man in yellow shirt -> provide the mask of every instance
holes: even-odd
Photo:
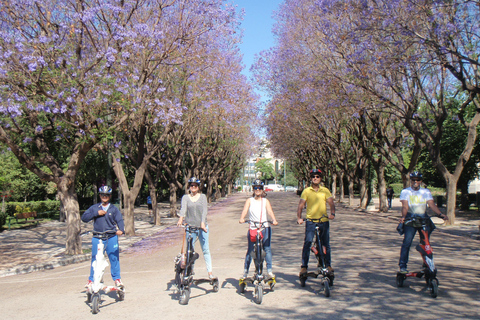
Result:
[[[302,254],[302,262],[300,276],[306,276],[307,272],[310,253],[316,225],[319,224],[323,230],[321,234],[321,242],[326,248],[326,252],[325,263],[328,270],[332,275],[334,270],[331,266],[331,253],[329,241],[329,220],[335,219],[335,204],[331,193],[327,188],[320,186],[322,171],[318,169],[314,169],[310,171],[310,176],[312,180],[312,184],[302,192],[297,211],[297,223],[301,225],[304,221],[302,218],[302,211],[306,204],[307,205],[305,234],[304,244]],[[330,214],[327,213],[327,202],[330,207]]]

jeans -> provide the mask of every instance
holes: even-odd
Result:
[[[120,272],[119,252],[118,237],[116,234],[115,236],[107,240],[103,240],[104,245],[110,262],[110,269],[111,275],[113,280],[121,279]],[[97,238],[93,237],[92,240],[92,253],[91,264],[96,260],[96,256],[98,249],[98,245],[101,240]],[[94,272],[93,268],[91,265],[89,280],[93,282],[93,278]]]
[[[405,268],[406,270],[409,257],[409,251],[413,240],[418,228],[417,228],[404,224],[404,239],[402,245],[400,254],[399,265],[400,269]],[[412,217],[426,218],[426,215],[415,215],[407,214],[405,221]],[[432,231],[432,229],[429,223],[427,223],[426,227],[429,237]]]
[[[391,209],[392,207],[392,198],[388,197],[387,196],[388,204],[388,209]]]
[[[191,234],[193,241],[193,247],[199,238],[200,244],[202,249],[205,262],[207,271],[209,273],[213,272],[212,271],[212,266],[211,257],[209,249],[209,232],[208,234],[209,229],[207,225],[207,228],[206,226],[207,232],[203,231],[200,228],[198,232],[192,232],[188,233]],[[188,235],[186,235],[187,237],[187,241],[188,239]]]
[[[272,272],[272,263],[271,240],[271,226],[262,230],[263,238],[262,244],[266,254],[265,258],[267,265],[267,272]],[[251,255],[253,251],[255,243],[250,240],[249,229],[247,235],[248,243],[248,247],[245,259],[244,268],[244,272],[248,273],[249,268],[251,263],[252,257]]]
[[[319,234],[320,232],[320,240],[322,245],[326,247],[325,263],[325,267],[331,266],[331,250],[329,242],[329,222],[320,223],[316,223],[307,220],[305,228],[305,236],[303,249],[302,254],[302,268],[308,268],[309,257],[315,232],[316,225],[318,224],[320,227]]]

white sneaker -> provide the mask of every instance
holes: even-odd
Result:
[[[268,279],[271,279],[275,277],[275,276],[272,271],[271,271],[267,273]]]
[[[247,278],[248,274],[248,271],[244,271],[243,276],[242,274],[241,279],[243,279]]]

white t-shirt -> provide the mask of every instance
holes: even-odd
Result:
[[[420,188],[417,192],[410,187],[409,188],[403,189],[400,195],[400,200],[407,200],[409,208],[408,207],[408,212],[414,214],[422,215],[426,213],[427,201],[434,199],[429,189],[424,188]]]
[[[252,197],[250,200],[249,213],[248,218],[249,220],[262,222],[267,221],[266,203],[266,199],[262,198],[260,200],[256,200]],[[256,229],[255,225],[254,223],[250,223],[250,229]],[[268,223],[267,222],[264,226],[265,227],[269,227]]]

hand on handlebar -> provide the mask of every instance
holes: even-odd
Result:
[[[245,223],[245,219],[244,218],[240,218],[242,219],[239,219],[239,223],[241,224]]]
[[[327,217],[329,220],[332,220],[336,217],[332,214],[328,214]]]
[[[302,223],[303,225],[304,219],[300,218],[297,218],[297,224],[301,225]]]

